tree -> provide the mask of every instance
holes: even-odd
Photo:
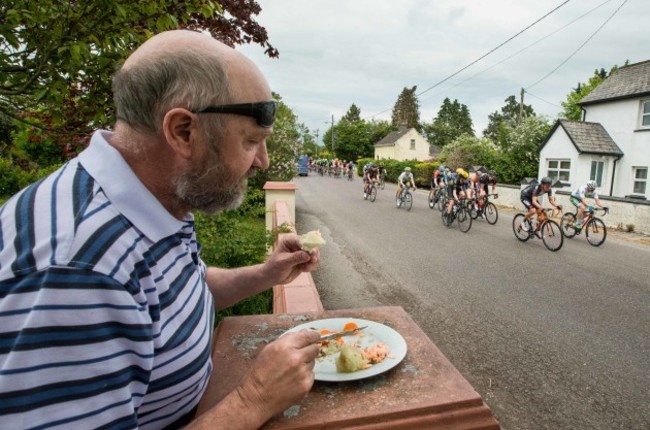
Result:
[[[269,44],[266,30],[253,19],[262,10],[255,0],[222,0],[220,4],[198,0],[147,0],[132,2],[113,0],[95,0],[64,2],[50,0],[26,1],[6,0],[0,9],[0,113],[20,122],[29,129],[41,128],[45,139],[55,137],[59,142],[74,143],[67,147],[70,156],[74,155],[92,128],[105,127],[113,123],[113,111],[110,99],[110,84],[114,66],[124,60],[127,54],[155,33],[178,28],[207,31],[229,45],[252,43],[261,45],[269,57],[278,57],[278,51]]]
[[[345,115],[343,116],[342,120],[348,121],[349,122],[353,122],[360,121],[361,119],[361,110],[354,104],[352,104]]]
[[[392,113],[392,123],[393,127],[405,126],[409,128],[416,128],[419,132],[421,129],[419,114],[419,102],[415,93],[418,86],[414,86],[410,89],[405,87],[399,96],[394,106]]]
[[[500,146],[500,152],[495,162],[494,168],[499,174],[499,180],[511,184],[518,184],[520,180],[526,177],[537,177],[539,164],[539,147],[550,131],[552,126],[545,118],[537,116],[527,117],[509,132],[507,145]]]
[[[578,121],[582,120],[582,109],[578,104],[583,98],[591,92],[609,76],[618,70],[618,66],[614,65],[608,73],[603,68],[594,70],[593,75],[588,79],[587,83],[578,83],[577,87],[568,94],[565,101],[561,103],[563,109],[561,116],[566,119]],[[625,65],[629,62],[626,60]]]
[[[521,106],[513,94],[505,99],[506,104],[502,107],[500,111],[495,111],[488,116],[488,126],[483,132],[483,136],[492,140],[498,144],[503,140],[503,131],[504,126],[514,127],[518,122],[520,114]],[[524,104],[523,107],[523,116],[527,117],[535,115],[535,113],[532,106]]]
[[[442,147],[452,142],[461,135],[466,134],[474,135],[473,126],[469,110],[466,105],[459,103],[457,99],[451,102],[449,98],[445,98],[437,115],[431,124],[425,124],[424,129],[426,135],[429,143]]]
[[[469,134],[463,134],[442,149],[439,159],[446,164],[454,168],[461,167],[468,170],[473,165],[493,166],[497,155],[496,147],[492,141],[486,138],[480,139],[473,135]]]

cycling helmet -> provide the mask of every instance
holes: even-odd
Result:
[[[549,177],[543,177],[540,182],[543,184],[546,184],[551,185],[552,183],[552,179]]]
[[[593,180],[591,180],[587,182],[587,188],[593,190],[595,190],[597,187],[597,182]]]
[[[487,184],[489,180],[489,178],[488,174],[484,173],[479,176],[479,182],[482,184]]]
[[[458,168],[456,171],[457,175],[462,177],[466,179],[470,176],[469,175],[464,169],[461,168]]]
[[[497,175],[496,171],[492,170],[489,170],[488,173],[487,173],[490,178],[496,178],[497,176]]]
[[[404,170],[406,172],[411,172],[412,168],[411,170],[411,167],[405,167]]]

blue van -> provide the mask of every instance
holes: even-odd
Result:
[[[305,154],[304,154],[299,157],[298,162],[298,175],[301,176],[308,176],[308,163],[309,159],[307,155]]]

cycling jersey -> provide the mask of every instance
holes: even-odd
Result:
[[[586,191],[588,190],[587,185],[582,185],[574,190],[571,194],[571,197],[574,197],[580,200],[585,197],[588,196],[597,199],[599,198],[598,193],[594,190],[590,192]]]
[[[403,172],[399,175],[398,180],[398,184],[405,184],[410,182],[412,183],[414,182],[412,173],[408,172]]]

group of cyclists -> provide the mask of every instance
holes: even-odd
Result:
[[[433,173],[431,179],[432,190],[429,203],[432,208],[443,194],[450,198],[446,208],[446,216],[450,218],[455,204],[464,199],[471,201],[478,215],[483,217],[484,198],[490,194],[498,199],[497,186],[498,174],[493,170],[488,170],[482,167],[469,172],[462,168],[457,168],[454,172],[449,166],[441,165]],[[521,191],[520,200],[526,211],[524,218],[521,224],[521,229],[527,231],[530,227],[531,217],[545,217],[542,199],[546,195],[551,206],[560,212],[562,207],[558,205],[551,190],[553,180],[549,177],[543,177],[540,181],[534,180]],[[575,229],[579,235],[585,214],[594,207],[588,204],[587,197],[592,197],[596,205],[601,208],[605,208],[596,192],[597,184],[595,180],[590,180],[586,183],[578,187],[571,193],[569,201],[576,208]],[[309,164],[312,170],[321,169],[326,172],[340,172],[344,174],[355,175],[355,167],[354,161],[321,159],[323,160],[310,160]],[[364,199],[369,195],[371,184],[385,180],[386,171],[385,166],[381,163],[370,162],[363,166],[363,173]],[[411,167],[405,167],[397,179],[396,206],[400,207],[401,202],[400,195],[404,189],[417,190],[416,183]]]
[[[346,176],[352,178],[354,174],[354,170],[356,167],[353,161],[335,159],[331,160],[324,158],[315,160],[310,158],[308,162],[308,168],[312,171],[316,171],[320,176],[325,175],[337,177]]]

